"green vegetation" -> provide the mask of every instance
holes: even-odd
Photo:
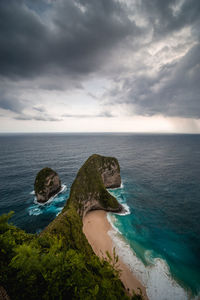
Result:
[[[118,162],[115,158],[109,157],[105,157],[95,154],[88,158],[88,159],[80,169],[72,185],[69,199],[66,206],[73,204],[79,212],[80,215],[82,216],[84,212],[84,203],[88,201],[89,197],[94,198],[98,201],[102,208],[106,210],[120,210],[120,206],[118,202],[106,189],[103,183],[102,179],[101,174],[104,170],[105,167],[111,168],[112,161],[116,161],[114,162],[119,166]]]
[[[58,175],[57,174],[54,170],[53,170],[50,168],[46,167],[41,170],[40,171],[37,175],[35,180],[34,187],[35,193],[38,193],[43,190],[45,185],[46,177],[52,174]]]
[[[63,212],[47,226],[41,234],[41,236],[51,235],[62,236],[63,241],[65,244],[65,248],[68,249],[74,249],[82,252],[86,255],[92,255],[93,253],[92,249],[82,231],[82,225],[83,227],[82,221],[80,217],[77,213],[73,205],[67,207],[67,209],[63,210]]]
[[[86,242],[83,234],[79,232],[81,223],[80,222],[74,230],[74,232],[70,232],[71,242],[68,236],[69,245],[63,235],[69,228],[69,223],[56,222],[41,235],[34,235],[28,234],[12,225],[7,224],[10,215],[3,215],[0,219],[0,281],[2,286],[6,289],[9,296],[13,299],[71,299],[129,299],[125,294],[123,286],[118,277],[117,273],[109,262],[105,260],[100,260],[92,251],[89,245],[85,248]],[[72,242],[76,232],[77,236],[76,241]],[[61,234],[54,233],[61,229]],[[71,222],[74,216],[72,211]]]

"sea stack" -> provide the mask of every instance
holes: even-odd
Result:
[[[39,171],[39,172],[36,177],[34,185],[35,194],[38,202],[43,203],[47,202],[50,198],[51,197],[58,193],[61,189],[61,181],[58,175],[55,171],[50,168],[46,167]]]

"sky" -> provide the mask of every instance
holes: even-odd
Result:
[[[127,132],[200,133],[200,0],[194,0],[43,0],[0,0],[0,132]]]

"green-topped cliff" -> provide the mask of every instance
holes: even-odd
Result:
[[[33,300],[48,299],[100,299],[98,300],[107,299],[113,300],[122,299],[129,299],[122,283],[119,279],[119,273],[108,261],[98,258],[94,253],[85,236],[82,231],[82,218],[88,210],[88,201],[94,203],[98,203],[98,209],[113,210],[122,210],[116,199],[107,192],[104,185],[104,174],[110,172],[111,176],[116,176],[115,172],[119,172],[119,166],[117,160],[113,158],[108,158],[97,155],[93,155],[86,162],[79,171],[71,189],[71,193],[66,205],[60,215],[52,222],[39,234],[29,234],[8,223],[8,219],[12,214],[0,216],[0,284],[6,291],[11,300],[26,299]],[[89,209],[96,209],[92,204]]]
[[[116,158],[110,157],[106,157],[95,154],[88,158],[88,159],[80,169],[72,185],[69,199],[66,208],[72,204],[76,209],[79,215],[83,218],[88,211],[98,209],[102,209],[107,211],[118,212],[122,211],[123,208],[118,202],[106,189],[106,187],[119,187],[121,183],[120,173],[120,169],[119,164]]]

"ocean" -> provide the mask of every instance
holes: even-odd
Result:
[[[130,267],[138,278],[144,283],[150,300],[168,300],[199,299],[200,291],[200,135],[120,134],[105,134],[0,134],[0,214],[7,213],[12,210],[16,211],[11,222],[28,232],[38,233],[54,219],[61,211],[69,195],[71,185],[80,167],[91,154],[96,153],[107,156],[115,156],[119,161],[121,169],[122,185],[119,189],[109,190],[128,209],[125,215],[108,214],[108,218],[115,229],[109,233],[115,243],[117,252]],[[44,205],[37,204],[33,191],[35,176],[40,169],[47,166],[57,171],[62,181],[62,192]]]

